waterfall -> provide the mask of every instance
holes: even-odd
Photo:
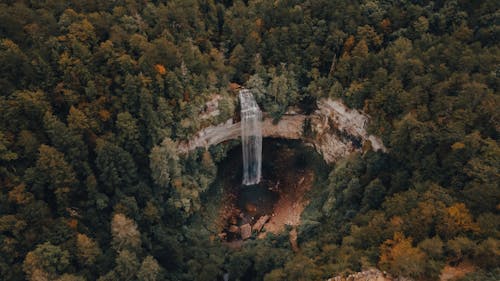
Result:
[[[241,131],[243,160],[243,185],[250,185],[259,184],[261,177],[262,145],[262,129],[261,125],[262,113],[251,92],[247,88],[239,91],[239,96],[241,107]]]

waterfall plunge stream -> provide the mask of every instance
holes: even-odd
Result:
[[[239,91],[239,96],[241,107],[241,131],[243,160],[243,185],[254,185],[259,183],[261,178],[262,145],[262,113],[251,92],[247,88]]]

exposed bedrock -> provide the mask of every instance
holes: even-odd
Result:
[[[262,125],[262,136],[270,138],[299,139],[314,146],[327,163],[332,163],[355,151],[360,151],[364,144],[370,143],[373,150],[386,150],[380,138],[367,134],[366,127],[369,120],[369,116],[360,111],[349,108],[338,100],[325,99],[318,101],[318,109],[310,115],[292,113],[283,115],[278,123],[274,124],[271,118],[264,118]],[[232,118],[225,122],[217,125],[204,128],[197,133],[188,141],[178,143],[178,153],[186,153],[199,147],[207,147],[233,139],[239,139],[241,135],[241,123],[233,123]]]

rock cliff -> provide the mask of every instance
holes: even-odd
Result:
[[[404,278],[405,277],[394,278],[392,277],[388,274],[377,269],[373,268],[364,271],[351,274],[349,276],[345,277],[338,276],[331,278],[330,278],[326,281],[412,281],[412,279]]]
[[[262,126],[263,131],[262,133],[263,137],[293,139],[301,140],[314,146],[317,151],[321,154],[327,163],[332,163],[346,156],[354,151],[360,151],[364,143],[370,142],[372,149],[385,151],[386,149],[382,142],[378,137],[367,134],[366,127],[370,117],[360,111],[348,108],[340,101],[328,99],[318,101],[318,109],[310,115],[306,115],[294,113],[284,115],[275,125],[270,118],[264,118]],[[232,118],[223,123],[205,128],[200,131],[189,140],[178,143],[178,149],[179,153],[185,153],[199,147],[208,147],[228,140],[240,138],[241,132],[241,128],[240,123],[233,123]]]

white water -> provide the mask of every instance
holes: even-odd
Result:
[[[250,185],[259,184],[261,177],[262,145],[262,113],[252,94],[249,90],[244,89],[239,91],[239,96],[241,107],[241,133],[243,157],[243,185]]]

